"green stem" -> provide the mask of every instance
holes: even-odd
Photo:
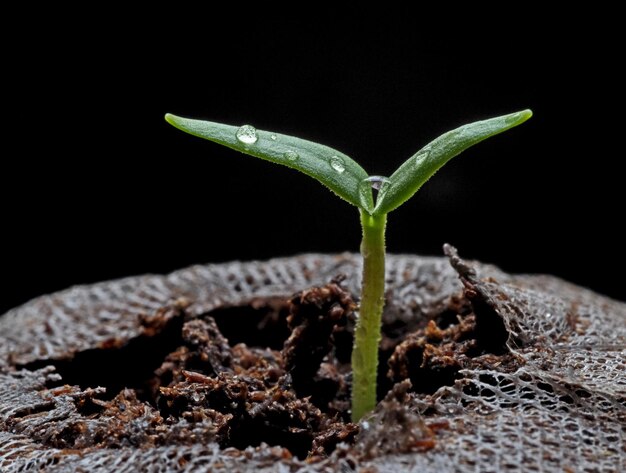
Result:
[[[352,420],[357,423],[363,415],[373,410],[376,404],[376,387],[378,363],[378,352],[381,335],[381,321],[384,302],[385,270],[385,236],[386,214],[373,216],[361,210],[361,220],[363,235],[361,246],[361,252],[363,259],[363,268],[361,297],[359,315],[356,326],[352,358],[353,381],[352,386]]]

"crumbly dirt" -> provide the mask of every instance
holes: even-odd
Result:
[[[345,378],[350,369],[333,355],[333,333],[344,331],[349,319],[354,319],[355,303],[350,294],[341,288],[337,281],[327,285],[306,290],[286,301],[288,316],[284,319],[291,332],[281,351],[238,343],[231,347],[210,314],[185,322],[182,328],[183,344],[168,356],[156,373],[153,392],[155,403],[163,417],[204,423],[208,417],[214,427],[209,435],[224,448],[233,447],[242,449],[263,442],[273,445],[281,445],[300,458],[326,456],[341,442],[351,442],[359,428],[348,421],[349,388]]]
[[[51,396],[72,394],[76,408],[85,419],[65,423],[38,436],[38,440],[51,447],[62,449],[118,448],[130,445],[143,449],[160,445],[217,442],[222,449],[235,448],[241,450],[264,443],[282,447],[285,455],[316,462],[328,457],[339,445],[348,446],[361,434],[364,458],[395,452],[417,451],[435,447],[437,429],[427,425],[419,415],[406,409],[406,395],[415,386],[428,393],[445,384],[452,384],[459,369],[502,361],[505,350],[499,345],[498,354],[490,353],[481,342],[471,304],[462,293],[451,298],[442,312],[410,333],[389,329],[381,345],[381,365],[387,366],[380,384],[389,388],[384,394],[385,415],[379,422],[396,425],[402,435],[381,438],[380,430],[360,427],[350,421],[350,355],[357,303],[352,295],[341,286],[342,276],[325,285],[304,290],[279,304],[275,301],[265,307],[267,313],[257,324],[265,331],[289,333],[281,349],[237,343],[233,344],[222,334],[216,319],[223,319],[223,313],[207,313],[194,317],[186,313],[184,305],[179,303],[177,313],[164,312],[162,318],[151,318],[136,346],[111,343],[71,361],[59,362],[57,368],[63,380],[70,379],[87,391],[66,385],[51,388]],[[106,386],[98,388],[97,373],[91,373],[81,380],[78,371],[87,362],[102,365],[101,357],[120,359],[145,351],[159,355],[152,341],[166,338],[172,350],[163,354],[162,362],[147,376],[132,364],[101,376]],[[112,381],[116,372],[121,380],[142,373],[128,388]],[[238,314],[229,309],[227,314],[245,325],[246,307]],[[35,369],[36,363],[25,367]]]
[[[114,471],[122,464],[137,470],[184,471],[375,471],[374,464],[386,471],[474,471],[488,465],[487,471],[568,471],[574,460],[587,462],[584,471],[624,471],[613,467],[626,460],[624,445],[623,323],[626,307],[551,278],[514,278],[482,265],[483,278],[448,248],[453,270],[438,259],[413,265],[406,259],[397,259],[388,289],[380,349],[377,408],[357,424],[350,421],[351,351],[358,307],[356,276],[337,270],[347,258],[328,259],[327,277],[288,298],[262,289],[289,277],[290,265],[274,273],[255,270],[250,277],[232,277],[233,287],[213,296],[215,289],[202,293],[203,268],[187,270],[166,280],[140,279],[141,303],[135,295],[134,278],[28,304],[14,324],[4,315],[0,352],[0,471]],[[218,289],[230,283],[229,274],[218,267],[210,272]],[[314,256],[299,275],[317,271],[320,259]],[[586,360],[596,367],[593,375],[581,368]],[[81,311],[92,306],[97,322]],[[223,294],[238,293],[232,304]]]

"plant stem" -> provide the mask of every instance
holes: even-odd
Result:
[[[353,379],[352,384],[352,420],[357,423],[363,415],[373,410],[376,404],[376,392],[379,344],[381,337],[381,321],[384,302],[385,272],[385,236],[386,214],[373,216],[361,209],[361,221],[363,236],[361,247],[361,252],[363,259],[363,270],[360,308],[355,331],[352,358]]]

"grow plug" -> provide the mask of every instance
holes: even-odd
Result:
[[[168,122],[183,131],[262,159],[296,169],[316,179],[340,197],[359,209],[362,229],[361,255],[363,259],[362,280],[359,313],[355,330],[352,357],[352,419],[355,423],[376,406],[376,384],[379,343],[381,339],[381,321],[384,303],[385,273],[385,231],[387,215],[409,199],[437,171],[452,158],[481,141],[525,122],[533,114],[529,109],[514,113],[464,125],[441,135],[421,149],[407,160],[389,177],[370,175],[356,162],[345,154],[324,145],[291,136],[257,129],[250,125],[234,126],[180,117],[170,114],[164,116]],[[374,189],[378,193],[374,199]]]

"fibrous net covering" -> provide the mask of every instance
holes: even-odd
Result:
[[[219,421],[215,418],[171,426],[187,436],[183,442],[170,435],[167,442],[152,442],[152,448],[136,448],[130,440],[113,448],[85,447],[80,442],[90,431],[107,432],[102,419],[90,412],[84,401],[98,396],[97,373],[91,373],[92,386],[79,386],[61,378],[62,365],[94,350],[115,350],[146,334],[151,320],[173,320],[182,306],[190,317],[226,307],[250,306],[262,300],[277,300],[345,274],[342,285],[357,298],[360,284],[360,257],[356,255],[308,255],[265,261],[192,266],[165,276],[149,275],[78,287],[34,300],[0,317],[0,471],[92,472],[181,471],[302,471],[573,472],[626,472],[626,305],[550,276],[509,275],[490,265],[462,262],[449,247],[447,259],[388,255],[384,324],[401,324],[413,319],[431,318],[445,310],[461,292],[472,303],[478,329],[486,333],[482,344],[497,346],[500,337],[501,347],[454,372],[452,378],[426,393],[403,384],[404,398],[392,415],[385,411],[392,403],[381,405],[362,425],[352,445],[339,445],[325,460],[312,462],[286,454],[279,446],[257,445],[244,449],[224,448],[206,437],[207,423]],[[417,419],[430,427],[428,439],[402,420]],[[401,435],[414,436],[415,449],[405,447]],[[140,427],[141,412],[128,417]],[[72,440],[72,448],[59,448]]]

